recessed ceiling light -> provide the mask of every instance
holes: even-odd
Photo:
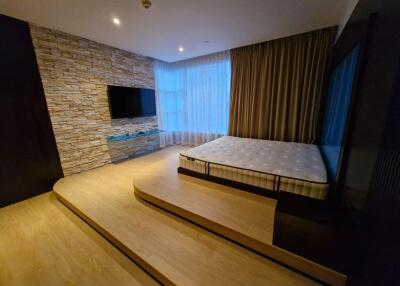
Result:
[[[149,9],[150,8],[152,4],[150,0],[142,0],[142,5],[147,9]]]
[[[118,26],[121,24],[120,20],[118,18],[114,17],[113,19],[113,23]]]
[[[182,53],[183,51],[184,53],[184,47],[180,46],[178,49],[178,51]]]

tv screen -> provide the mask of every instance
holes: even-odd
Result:
[[[156,115],[155,92],[151,89],[137,88],[114,86],[108,86],[108,95],[111,118],[115,119],[120,118],[154,116]]]

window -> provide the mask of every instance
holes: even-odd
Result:
[[[228,129],[230,89],[230,81],[231,73],[229,52],[225,52],[171,64],[160,62],[156,62],[155,68],[156,92],[158,117],[160,128],[167,131],[167,144],[174,144],[197,145],[217,138],[226,134]]]

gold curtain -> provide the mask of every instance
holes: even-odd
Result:
[[[253,45],[231,50],[231,68],[232,72],[230,117],[229,122],[229,135],[272,140],[289,141],[308,143],[316,143],[318,132],[323,88],[328,57],[335,32],[334,27]]]

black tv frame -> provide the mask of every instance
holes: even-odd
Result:
[[[153,89],[137,87],[122,86],[114,85],[107,85],[107,94],[109,110],[111,119],[117,119],[132,118],[136,118],[149,117],[156,116],[156,107],[155,94],[155,90]],[[135,90],[139,90],[152,91],[153,93],[154,100],[152,100],[154,103],[154,113],[144,115],[136,116],[119,116],[113,115],[113,109],[111,101],[110,91],[110,87],[113,88],[130,89]]]

